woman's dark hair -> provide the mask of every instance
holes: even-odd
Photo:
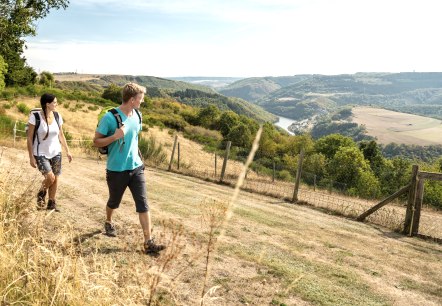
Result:
[[[41,96],[40,103],[41,107],[44,114],[45,120],[47,124],[48,128],[47,133],[43,140],[47,139],[47,138],[49,134],[49,126],[47,116],[46,108],[46,104],[51,103],[53,102],[56,97],[54,95],[45,93]]]

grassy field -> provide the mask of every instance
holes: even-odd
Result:
[[[442,144],[442,121],[436,119],[415,115],[391,111],[383,109],[367,107],[355,107],[352,109],[353,115],[353,121],[366,126],[368,134],[377,138],[378,143],[385,144],[394,142],[398,144],[419,145],[427,145]]]
[[[146,175],[155,236],[169,247],[158,257],[149,257],[141,253],[142,233],[130,193],[126,193],[115,217],[118,233],[115,239],[102,234],[107,191],[104,161],[84,154],[80,149],[74,149],[74,160],[71,164],[64,162],[58,196],[61,213],[35,210],[35,196],[41,176],[30,165],[21,141],[13,149],[12,142],[2,139],[0,151],[0,299],[3,304],[76,305],[341,305],[442,305],[442,245],[403,236],[380,226],[361,223],[326,213],[308,206],[292,205],[278,199],[242,191],[237,200],[231,204],[231,217],[227,218],[226,209],[232,198],[233,188],[148,167]],[[70,111],[71,107],[58,109],[66,120],[66,130],[94,134],[96,110],[88,112]],[[205,159],[212,163],[211,154],[203,153],[197,145],[182,141],[186,164]],[[166,130],[150,129],[147,133],[165,144],[165,150],[170,153],[172,137]],[[18,121],[27,116],[16,114]],[[34,100],[25,100],[31,106]],[[81,115],[89,120],[79,120]]]

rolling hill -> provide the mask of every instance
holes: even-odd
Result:
[[[257,104],[272,113],[297,120],[309,118],[313,115],[332,112],[338,107],[348,105],[370,105],[397,111],[432,117],[442,119],[442,73],[422,73],[408,72],[406,73],[361,73],[329,76],[323,75],[304,75],[282,78],[255,78],[238,81],[219,91],[226,95],[240,97]],[[277,83],[277,79],[285,80],[285,84]]]
[[[147,88],[147,95],[154,97],[171,97],[182,103],[193,106],[202,107],[210,105],[215,105],[221,110],[231,110],[238,114],[253,118],[261,122],[272,122],[276,121],[276,116],[266,111],[258,105],[249,102],[245,100],[233,97],[228,97],[218,93],[213,89],[206,86],[180,81],[172,80],[150,76],[109,75],[88,75],[71,73],[55,74],[56,87],[65,90],[82,90],[99,92],[102,91],[111,84],[122,86],[128,82],[135,82]]]

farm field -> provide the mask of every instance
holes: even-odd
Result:
[[[387,110],[383,109],[367,107],[355,107],[352,109],[353,117],[353,122],[365,125],[369,135],[377,138],[377,142],[383,144],[393,143],[412,145],[431,145],[442,144],[442,121],[437,119]]]

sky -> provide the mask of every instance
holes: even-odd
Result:
[[[144,75],[160,77],[208,76],[215,77],[248,77],[285,76],[301,74],[322,74],[331,75],[364,72],[442,72],[442,20],[440,16],[442,1],[438,0],[128,0],[71,0],[67,10],[53,10],[47,17],[36,22],[37,36],[26,38],[27,48],[24,54],[29,65],[38,71],[108,74]]]

